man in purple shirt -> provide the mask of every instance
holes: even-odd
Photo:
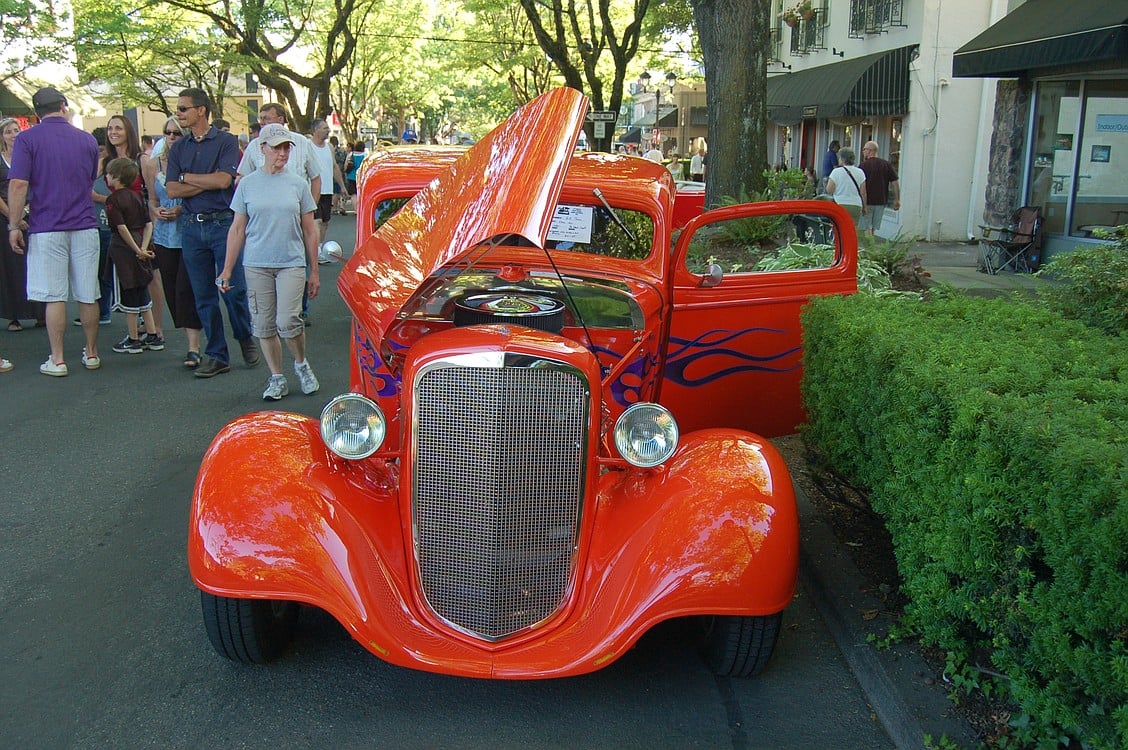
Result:
[[[225,263],[227,233],[235,216],[229,205],[234,194],[234,180],[240,156],[237,137],[210,126],[210,99],[202,89],[189,88],[179,92],[177,117],[182,129],[189,132],[189,137],[179,139],[170,149],[166,174],[166,187],[170,198],[183,198],[182,237],[182,253],[207,341],[204,360],[194,371],[195,377],[208,378],[230,371],[230,358],[224,331],[216,280]],[[252,337],[251,323],[244,272],[241,259],[234,270],[223,298],[228,310],[233,335],[239,341],[245,363],[251,368],[259,363],[260,355]]]
[[[27,299],[44,302],[51,354],[39,369],[44,374],[61,378],[69,373],[62,351],[66,327],[66,301],[72,294],[77,303],[86,342],[81,363],[91,371],[100,367],[97,344],[100,292],[98,282],[99,237],[91,195],[98,168],[98,146],[93,136],[72,126],[68,119],[68,101],[58,90],[46,86],[33,94],[33,107],[41,122],[20,134],[15,141],[11,163],[9,194],[10,216],[22,216],[30,189],[31,199],[27,248],[17,223],[8,225],[10,246],[17,253],[27,252]]]

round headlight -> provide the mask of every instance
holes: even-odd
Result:
[[[333,398],[323,409],[320,422],[321,435],[328,448],[334,453],[346,459],[363,459],[375,452],[383,443],[386,432],[386,420],[380,408],[372,401],[358,394],[350,393]]]
[[[653,467],[667,460],[676,450],[679,435],[677,424],[672,414],[665,407],[651,403],[639,403],[631,406],[617,420],[614,433],[616,447],[624,459],[633,465],[643,468]]]

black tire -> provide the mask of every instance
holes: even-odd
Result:
[[[217,596],[201,591],[201,599],[204,623],[209,638],[216,651],[230,660],[248,664],[264,664],[278,657],[290,642],[299,613],[299,604],[286,601],[238,599]]]
[[[764,616],[717,616],[701,618],[703,632],[701,650],[704,659],[711,670],[717,675],[731,677],[746,677],[758,675],[767,664],[774,650],[780,628],[782,613]]]

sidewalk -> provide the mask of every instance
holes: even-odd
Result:
[[[1006,271],[991,275],[977,271],[979,252],[978,242],[952,243],[917,242],[913,246],[909,254],[920,256],[924,272],[931,274],[923,280],[926,285],[948,284],[970,294],[982,296],[1001,296],[1016,292],[1031,292],[1038,287],[1050,282],[1027,275]]]

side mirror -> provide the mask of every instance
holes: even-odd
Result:
[[[709,288],[714,287],[720,284],[723,278],[724,273],[722,268],[719,264],[711,263],[708,267],[707,273],[701,277],[700,287]]]

